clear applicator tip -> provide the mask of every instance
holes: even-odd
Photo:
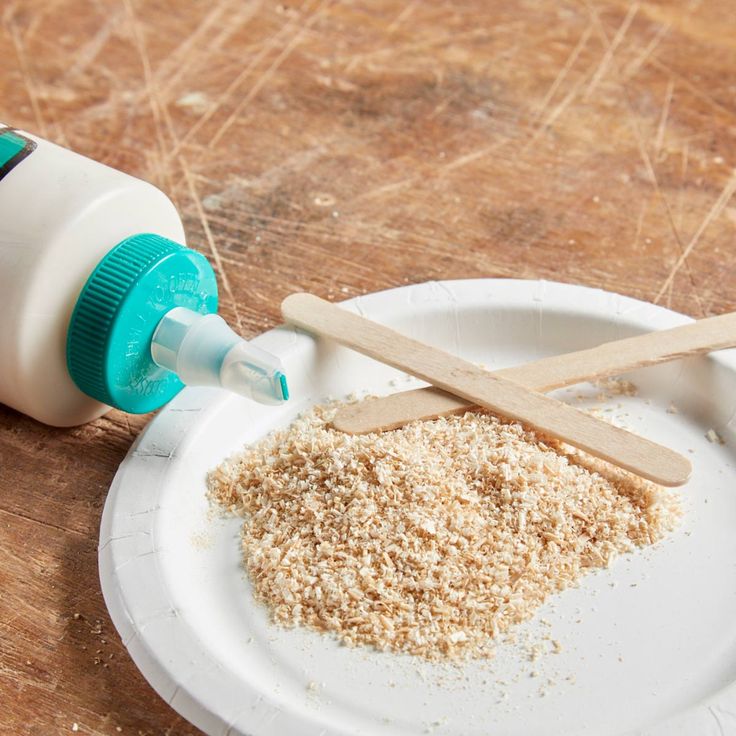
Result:
[[[154,333],[151,344],[151,356],[157,364],[176,373],[184,384],[194,386],[218,386],[263,404],[277,405],[289,399],[288,385],[281,361],[278,357],[248,342],[236,334],[219,315],[213,314],[204,315],[183,307],[177,307],[167,313],[160,321]]]

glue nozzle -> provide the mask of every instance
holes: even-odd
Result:
[[[155,363],[176,373],[185,385],[218,386],[264,404],[278,404],[288,399],[289,395],[287,382],[280,359],[274,355],[241,338],[216,314],[201,314],[182,307],[177,307],[168,312],[160,321],[154,333],[151,345],[151,354]]]

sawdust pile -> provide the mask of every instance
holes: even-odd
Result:
[[[529,617],[551,593],[573,586],[587,570],[608,566],[617,554],[658,542],[676,525],[680,514],[677,495],[541,438],[520,426],[481,412],[411,424],[389,433],[349,436],[328,427],[335,408],[319,407],[213,471],[208,482],[213,499],[244,518],[242,537],[244,562],[258,598],[267,605],[275,622],[287,626],[302,625],[334,634],[345,643],[419,655],[431,659],[490,656],[496,636]]]

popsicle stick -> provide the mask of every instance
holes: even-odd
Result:
[[[665,486],[683,485],[690,476],[691,466],[686,458],[669,449],[603,421],[563,403],[484,370],[465,360],[405,336],[389,328],[349,312],[310,294],[294,294],[282,301],[282,314],[287,321],[314,334],[329,338],[379,361],[408,372],[436,386],[567,443],[643,477]]]
[[[640,368],[736,346],[736,313],[730,313],[672,328],[605,343],[596,347],[542,359],[522,365],[495,371],[495,375],[514,381],[537,391],[544,392],[584,381],[613,376]],[[466,411],[474,407],[473,403],[432,387],[402,392],[383,397],[372,398],[344,406],[337,413],[332,423],[335,428],[351,434],[360,434],[398,428],[412,421],[429,419]]]

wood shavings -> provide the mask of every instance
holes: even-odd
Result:
[[[706,432],[705,436],[708,441],[712,443],[717,444],[723,445],[724,441],[722,437],[712,428]]]
[[[518,425],[479,411],[412,424],[391,432],[353,436],[330,429],[329,422],[337,407],[318,407],[210,473],[211,498],[244,518],[242,537],[244,561],[258,599],[267,605],[274,621],[285,626],[301,625],[336,635],[344,643],[418,655],[430,659],[491,656],[495,637],[531,616],[550,594],[575,585],[588,569],[608,566],[617,554],[658,542],[675,526],[680,515],[677,495],[538,436]]]
[[[633,382],[619,378],[612,377],[596,380],[595,385],[603,389],[606,393],[603,400],[618,396],[638,396],[638,388]]]

